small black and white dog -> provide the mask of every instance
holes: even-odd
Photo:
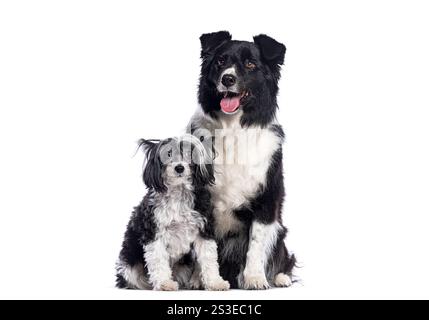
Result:
[[[143,179],[149,191],[140,204],[135,208],[127,228],[117,267],[117,287],[133,289],[174,290],[180,288],[197,288],[202,287],[207,290],[229,290],[229,283],[221,278],[217,258],[217,246],[214,240],[212,206],[208,186],[213,184],[214,180],[212,164],[209,153],[198,139],[189,134],[180,138],[168,139],[158,143],[141,139],[140,145],[146,151],[147,161],[143,174]]]
[[[267,35],[254,36],[253,42],[232,40],[229,32],[221,31],[213,33],[204,34],[200,37],[202,49],[201,53],[202,63],[198,97],[201,108],[191,120],[190,131],[198,137],[214,137],[214,148],[216,156],[214,167],[216,184],[209,187],[212,197],[215,235],[219,248],[219,259],[221,276],[228,280],[233,288],[256,289],[265,289],[271,287],[286,287],[292,284],[292,271],[295,265],[295,257],[287,251],[284,241],[287,231],[282,222],[282,208],[285,193],[284,189],[282,159],[282,145],[285,137],[282,128],[276,119],[278,84],[280,77],[280,67],[284,61],[286,47]]]

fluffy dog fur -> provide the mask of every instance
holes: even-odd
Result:
[[[231,35],[225,31],[201,35],[202,54],[202,63],[198,97],[201,107],[191,121],[191,131],[202,140],[212,137],[217,158],[214,167],[216,184],[209,187],[211,193],[214,210],[214,232],[218,245],[221,275],[230,282],[233,288],[256,289],[264,289],[274,286],[290,286],[295,257],[289,254],[284,242],[287,230],[282,223],[282,207],[285,194],[283,180],[282,157],[282,146],[284,139],[284,132],[276,120],[278,84],[280,77],[280,67],[283,63],[286,50],[284,45],[265,35],[255,36],[253,42],[231,40]],[[238,162],[235,155],[244,153],[236,139],[242,135],[253,142],[245,145],[245,151],[248,156],[245,162]]]
[[[202,287],[208,290],[225,290],[229,288],[229,283],[220,277],[217,259],[217,246],[214,239],[212,207],[208,186],[214,182],[212,166],[208,160],[209,156],[200,141],[191,136],[178,139],[170,139],[156,143],[142,139],[140,145],[145,149],[148,160],[142,177],[149,190],[140,205],[135,208],[127,228],[117,267],[117,287],[122,288],[167,290],[175,290],[179,288]]]

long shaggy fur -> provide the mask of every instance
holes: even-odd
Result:
[[[122,248],[117,265],[117,288],[140,289],[176,290],[180,287],[189,288],[191,275],[200,282],[198,285],[210,290],[226,290],[230,285],[219,276],[217,257],[217,247],[214,240],[212,208],[209,187],[214,181],[212,166],[208,160],[209,155],[199,141],[190,135],[177,139],[168,139],[158,143],[141,139],[140,144],[146,152],[147,160],[143,175],[143,179],[149,191],[141,202],[134,210],[126,230]],[[192,275],[197,268],[197,274]]]

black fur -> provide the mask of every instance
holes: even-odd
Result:
[[[286,47],[282,44],[266,35],[255,36],[253,42],[231,40],[231,35],[225,31],[215,33],[205,34],[200,37],[202,49],[201,53],[202,63],[198,99],[205,114],[216,120],[221,110],[219,105],[223,95],[217,91],[217,83],[222,72],[234,64],[243,90],[247,90],[251,93],[248,98],[242,99],[241,106],[243,113],[240,122],[242,127],[256,126],[263,128],[267,127],[284,141],[285,135],[281,126],[273,123],[278,108],[277,103],[278,84],[281,66],[284,62]],[[283,176],[282,158],[283,154],[280,146],[271,159],[271,164],[267,173],[265,187],[261,187],[248,204],[235,211],[235,215],[245,224],[245,232],[238,234],[229,234],[222,239],[218,239],[218,245],[221,275],[230,282],[232,288],[238,288],[238,276],[245,266],[248,247],[250,227],[254,220],[267,224],[277,221],[282,224],[281,214],[285,195]],[[288,252],[284,242],[287,230],[284,226],[267,264],[266,275],[272,277],[281,271],[291,276],[295,263],[295,257]],[[224,249],[232,246],[236,248],[233,255],[224,255]],[[252,62],[256,67],[250,70],[244,66],[248,61]],[[190,128],[194,131],[198,130],[198,123],[192,123]],[[221,59],[222,63],[217,62]]]
[[[157,192],[165,192],[166,188],[163,182],[162,175],[162,169],[163,167],[159,157],[159,149],[164,145],[168,144],[172,140],[170,139],[166,140],[160,143],[155,143],[151,141],[142,139],[139,141],[139,145],[143,148],[146,153],[147,161],[146,167],[143,171],[143,181],[149,189],[153,189]]]

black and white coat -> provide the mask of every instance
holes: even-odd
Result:
[[[282,149],[284,134],[282,127],[276,121],[275,114],[277,107],[276,97],[278,88],[277,83],[280,77],[279,67],[283,62],[285,47],[266,35],[256,36],[254,43],[242,41],[232,41],[228,31],[202,35],[201,39],[203,60],[199,90],[199,100],[202,108],[192,118],[190,126],[192,132],[203,140],[211,136],[217,160],[214,164],[215,183],[210,189],[214,211],[214,231],[218,246],[221,275],[228,280],[233,288],[256,289],[265,289],[273,286],[282,287],[292,285],[292,271],[295,264],[295,257],[289,254],[284,242],[287,230],[282,224],[282,210],[285,193],[283,180]],[[239,110],[230,114],[219,107],[220,101],[230,94],[241,97]],[[250,141],[242,150],[243,144],[227,141],[244,135]],[[225,75],[235,77],[235,84],[229,88],[223,86]],[[248,155],[246,162],[240,162],[236,157],[244,152]]]
[[[208,186],[212,183],[213,179],[210,166],[200,162],[196,164],[186,160],[183,156],[182,145],[182,140],[169,139],[158,143],[142,140],[141,144],[146,150],[148,159],[143,176],[145,183],[149,189],[143,200],[134,210],[126,231],[117,267],[117,287],[122,288],[138,289],[175,290],[182,288],[197,288],[202,287],[208,290],[225,290],[229,289],[229,283],[220,277],[217,256],[217,246],[214,240],[212,206]]]

